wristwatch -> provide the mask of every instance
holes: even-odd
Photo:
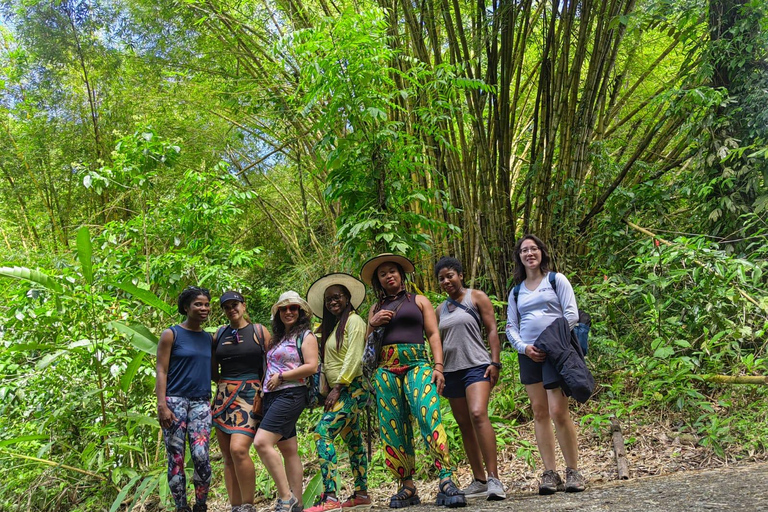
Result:
[[[493,366],[500,370],[504,367],[503,366],[501,363],[496,362],[492,362],[491,361],[490,366]]]

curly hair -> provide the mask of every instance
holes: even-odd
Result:
[[[514,256],[515,266],[513,272],[513,276],[515,284],[519,284],[525,280],[527,276],[526,270],[520,257],[520,250],[523,242],[527,240],[532,240],[541,252],[541,256],[540,271],[545,274],[550,271],[550,258],[546,244],[539,238],[532,234],[527,234],[519,240],[515,246],[514,251]]]
[[[292,337],[309,329],[311,324],[309,315],[300,307],[297,321],[287,333],[285,326],[280,318],[279,310],[272,320],[271,324],[273,335],[273,346],[275,346]]]
[[[185,316],[187,315],[187,311],[194,299],[201,295],[206,297],[210,302],[211,296],[208,289],[194,286],[190,286],[182,291],[178,298],[177,305],[179,314]]]
[[[438,277],[439,273],[442,269],[446,268],[454,270],[458,274],[463,274],[463,268],[461,262],[457,258],[448,256],[443,256],[436,264],[434,268],[434,273],[436,278]]]

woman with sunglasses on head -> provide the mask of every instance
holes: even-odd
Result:
[[[324,374],[330,389],[324,403],[324,412],[314,434],[323,479],[324,491],[316,505],[304,511],[309,512],[326,512],[334,510],[371,508],[367,487],[367,458],[359,419],[368,401],[369,395],[363,386],[362,357],[365,341],[366,323],[355,311],[365,299],[365,285],[347,273],[333,273],[322,277],[310,286],[306,296],[310,307],[321,320],[321,334],[320,351]],[[339,436],[348,447],[351,470],[355,481],[354,494],[343,503],[338,499],[336,479],[338,462],[334,442]]]
[[[204,288],[188,287],[178,297],[178,312],[186,317],[184,321],[167,329],[161,334],[157,350],[155,394],[157,398],[158,419],[163,432],[168,462],[168,484],[174,499],[177,511],[205,512],[211,474],[209,455],[209,442],[211,426],[211,335],[203,330],[202,325],[208,318],[210,311],[210,292]],[[194,467],[193,480],[195,489],[196,503],[191,510],[187,504],[185,466],[184,462],[187,438]]]
[[[303,467],[299,457],[296,435],[296,423],[301,413],[308,404],[308,390],[306,383],[318,369],[318,346],[316,337],[310,330],[311,308],[294,290],[282,294],[272,308],[272,319],[273,341],[266,354],[267,368],[263,381],[264,393],[263,417],[253,442],[263,463],[276,485],[278,493],[275,512],[301,512],[303,508],[302,497]]]
[[[368,320],[368,333],[379,327],[384,328],[379,364],[375,376],[376,397],[381,439],[385,450],[385,462],[391,473],[400,481],[400,490],[390,498],[390,508],[399,508],[420,504],[420,499],[412,479],[415,472],[414,439],[412,424],[414,416],[427,447],[430,459],[438,471],[440,479],[436,503],[440,506],[461,507],[466,505],[465,495],[453,484],[448,451],[448,439],[442,423],[438,393],[442,393],[444,384],[442,347],[433,306],[426,297],[406,292],[406,272],[414,272],[413,263],[405,257],[392,254],[381,254],[367,261],[361,271],[362,280],[372,286],[378,301],[370,310]],[[434,363],[430,365],[424,338],[429,342]]]
[[[233,512],[252,512],[255,488],[255,468],[250,452],[262,412],[254,409],[254,404],[260,404],[261,382],[265,353],[271,339],[269,332],[260,324],[255,325],[248,320],[244,298],[238,291],[227,291],[220,298],[220,304],[229,322],[217,330],[213,342],[213,376],[218,386],[212,409],[213,422],[216,429],[216,436],[223,455],[225,484]]]
[[[442,257],[433,269],[441,287],[450,297],[436,308],[445,366],[445,387],[442,395],[449,399],[451,409],[460,429],[465,452],[474,476],[472,483],[462,491],[468,499],[480,497],[490,500],[502,500],[507,497],[498,476],[496,435],[488,416],[488,405],[491,391],[499,379],[501,349],[493,307],[489,298],[484,292],[464,287],[462,265],[456,258]],[[483,339],[483,326],[487,334],[490,354]]]
[[[576,428],[569,414],[568,398],[563,391],[559,374],[544,352],[533,345],[548,329],[566,321],[570,329],[578,323],[578,310],[572,286],[566,277],[558,272],[554,276],[554,289],[550,279],[550,259],[546,244],[535,236],[528,233],[517,243],[514,251],[515,265],[513,273],[515,283],[520,285],[515,298],[515,289],[510,293],[507,313],[506,336],[518,352],[521,381],[525,386],[533,411],[536,442],[545,467],[539,486],[539,494],[546,495],[558,491],[579,492],[585,489],[585,480],[578,470],[578,445]],[[552,420],[556,428],[556,437],[566,463],[566,480],[564,484],[556,469],[555,442]]]

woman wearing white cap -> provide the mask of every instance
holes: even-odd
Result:
[[[307,298],[311,308],[322,321],[320,351],[324,374],[331,389],[324,403],[325,412],[315,430],[315,440],[321,467],[324,489],[318,504],[304,511],[309,512],[325,512],[342,509],[370,508],[371,504],[367,489],[367,456],[362,437],[359,418],[368,400],[368,394],[362,384],[362,355],[365,342],[366,323],[355,311],[365,298],[365,285],[347,273],[332,273],[322,277],[312,284],[307,293]],[[342,504],[337,496],[337,457],[334,442],[340,435],[349,449],[349,460],[355,483],[354,494]]]
[[[250,512],[254,510],[255,470],[250,451],[262,413],[254,409],[254,404],[260,404],[261,383],[266,349],[271,339],[269,332],[261,325],[251,323],[247,317],[245,299],[238,291],[226,291],[220,298],[219,303],[230,323],[217,329],[213,343],[213,375],[218,387],[212,408],[213,423],[216,428],[216,436],[223,455],[225,484],[233,512]]]
[[[301,501],[302,491],[303,467],[299,457],[296,436],[296,421],[308,403],[308,390],[305,383],[318,369],[318,349],[317,340],[310,330],[311,307],[294,290],[282,294],[272,308],[272,318],[273,342],[267,353],[267,367],[264,379],[264,396],[263,417],[253,443],[263,463],[276,485],[279,494],[274,512],[300,512],[304,509]],[[280,454],[274,449],[276,444]]]

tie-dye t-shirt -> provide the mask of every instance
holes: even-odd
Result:
[[[298,339],[303,339],[310,331],[307,330],[296,336],[282,341],[278,344],[270,349],[267,354],[267,368],[264,382],[267,382],[273,375],[286,372],[300,367],[302,364],[297,345]],[[286,381],[279,384],[272,392],[293,387],[305,386],[305,379]],[[264,387],[264,392],[271,392]]]

